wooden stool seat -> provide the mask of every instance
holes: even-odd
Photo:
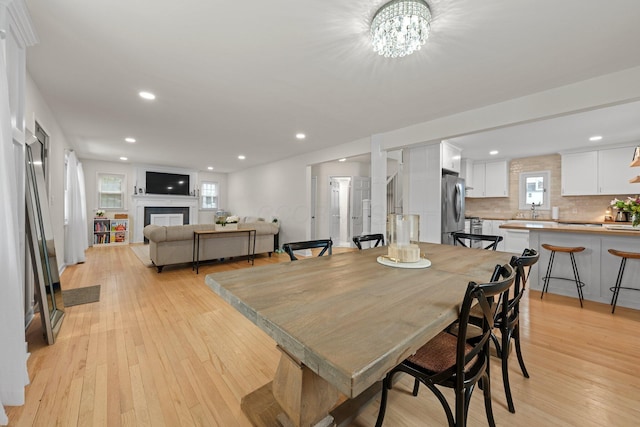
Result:
[[[544,283],[541,295],[541,300],[548,289],[550,279],[554,279],[574,281],[576,285],[581,309],[583,306],[583,296],[582,287],[586,286],[580,279],[578,270],[574,255],[585,250],[585,247],[571,247],[559,246],[544,243],[540,245],[545,249],[551,251],[551,253],[547,269],[546,274],[542,279]],[[570,278],[551,276],[551,273],[556,252],[567,253],[569,254],[573,271],[574,278]]]
[[[547,244],[542,244],[542,247],[548,250],[557,252],[570,253],[575,253],[584,251],[586,249],[583,247],[569,247],[559,246]]]
[[[611,303],[612,307],[612,314],[614,313],[617,304],[617,300],[621,289],[630,290],[640,291],[640,288],[629,287],[621,286],[622,279],[624,272],[626,264],[627,259],[640,259],[640,253],[634,252],[622,251],[614,249],[608,249],[609,253],[615,256],[622,257],[621,261],[616,282],[616,284],[609,289],[613,292]]]
[[[634,252],[621,251],[614,249],[608,249],[608,252],[613,255],[616,256],[624,258],[640,259],[640,253]]]

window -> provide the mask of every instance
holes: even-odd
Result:
[[[201,191],[200,195],[201,199],[201,209],[218,209],[218,182],[201,182]]]
[[[549,192],[548,189],[550,185],[550,171],[539,171],[537,172],[526,172],[520,174],[519,185],[519,209],[523,210],[532,208],[531,207],[533,203],[541,210],[550,210]]]
[[[125,198],[124,193],[124,189],[126,188],[125,177],[124,175],[109,174],[102,174],[98,173],[98,208],[103,209],[125,209],[124,202]]]

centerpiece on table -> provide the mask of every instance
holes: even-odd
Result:
[[[238,228],[239,217],[234,215],[230,216],[222,217],[217,220],[215,227],[216,231],[230,231],[237,230]]]
[[[387,227],[388,254],[377,258],[378,262],[384,265],[395,267],[410,268],[425,268],[430,266],[431,262],[422,256],[419,244],[419,215],[388,214]]]
[[[634,197],[629,197],[624,200],[620,200],[616,198],[611,201],[611,206],[621,211],[626,212],[630,218],[633,227],[638,227],[640,224],[640,199],[639,195]]]

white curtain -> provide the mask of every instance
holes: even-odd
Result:
[[[67,216],[68,221],[66,229],[65,244],[65,265],[71,265],[80,263],[85,261],[85,251],[88,247],[88,237],[84,177],[82,165],[78,160],[76,155],[73,151],[68,154],[66,183],[67,181],[66,204],[68,209]]]
[[[0,281],[0,424],[5,425],[8,421],[3,405],[24,405],[24,388],[28,381],[25,344],[23,288],[24,284],[22,268],[19,253],[19,224],[17,207],[19,203],[25,204],[25,200],[16,200],[18,193],[9,99],[8,82],[5,60],[5,55],[0,53],[0,273],[3,277]]]

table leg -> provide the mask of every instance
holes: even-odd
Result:
[[[259,427],[271,427],[275,426],[292,427],[306,426],[327,427],[336,425],[334,417],[328,412],[344,400],[336,388],[314,373],[296,359],[278,347],[282,352],[280,362],[274,380],[244,397],[241,404],[242,409],[254,426]]]
[[[294,426],[312,426],[319,423],[329,416],[329,411],[337,405],[340,395],[336,388],[290,355],[280,349],[282,353],[278,368],[272,386],[274,396]]]

